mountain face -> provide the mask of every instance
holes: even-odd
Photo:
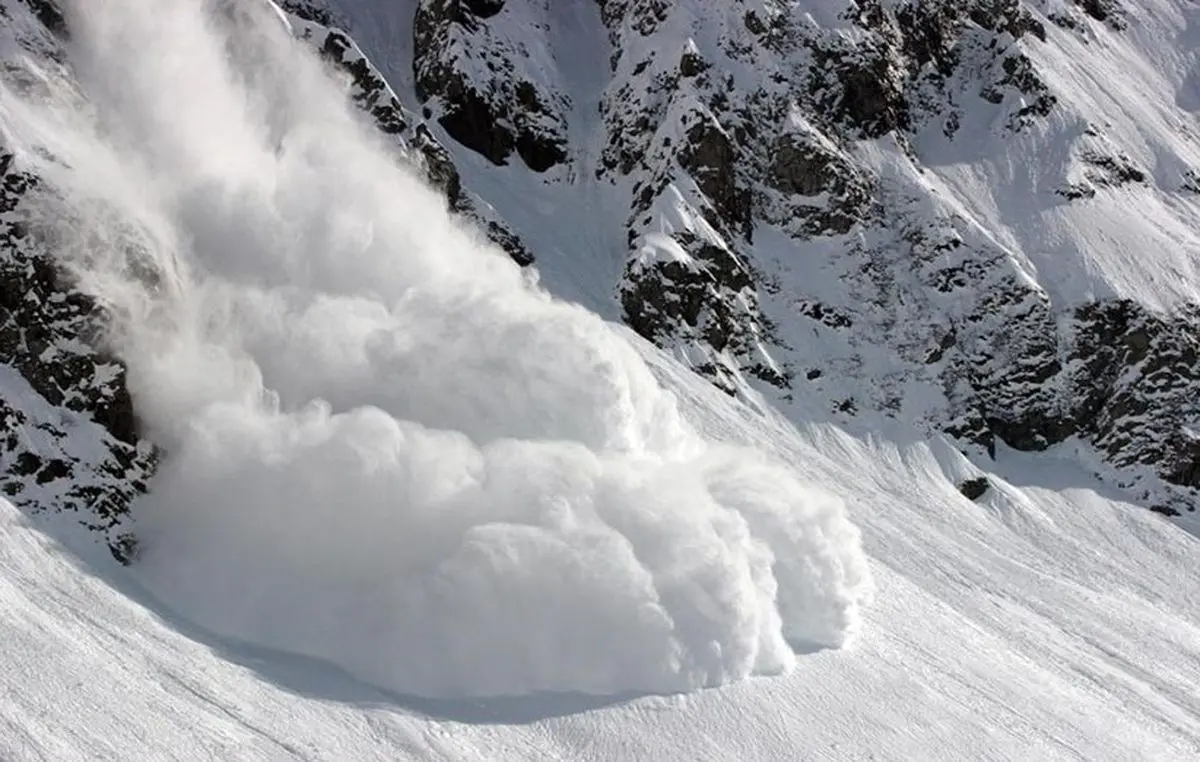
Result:
[[[0,489],[15,504],[32,512],[61,511],[76,513],[82,525],[98,534],[120,560],[128,557],[136,543],[124,521],[130,502],[144,492],[158,458],[154,446],[140,438],[123,366],[105,346],[103,308],[74,285],[71,275],[59,269],[51,252],[54,234],[38,220],[26,200],[39,191],[40,179],[16,166],[11,153],[0,147],[0,372],[4,379],[0,413],[5,423],[0,443]],[[58,7],[45,0],[0,4],[6,42],[51,67],[57,66],[66,26]],[[13,78],[9,86],[36,87],[37,82]]]
[[[1200,369],[1200,12],[1187,0],[867,0],[836,3],[768,0],[601,0],[575,3],[521,0],[281,0],[290,33],[313,47],[380,131],[445,195],[447,204],[551,288],[631,327],[731,394],[780,406],[798,420],[825,416],[854,431],[869,431],[888,417],[949,438],[974,458],[986,459],[1002,444],[1021,451],[1065,447],[1133,500],[1170,515],[1193,511],[1200,494]],[[103,346],[102,309],[51,263],[52,236],[29,218],[22,200],[39,182],[1,154],[0,359],[19,393],[0,401],[6,425],[0,485],[12,500],[32,510],[73,509],[124,559],[134,546],[119,518],[154,470],[155,448],[141,440],[123,369]],[[56,66],[71,29],[53,0],[4,0],[0,7],[12,48]]]
[[[611,189],[604,215],[618,228],[624,263],[611,289],[623,321],[734,395],[755,387],[782,405],[804,397],[850,427],[881,413],[951,437],[984,458],[1000,443],[1025,451],[1070,443],[1140,501],[1168,514],[1192,509],[1200,485],[1194,385],[1197,344],[1195,254],[1200,253],[1195,9],[1186,2],[1019,2],[1015,0],[912,2],[787,3],[753,0],[713,3],[599,1],[595,13],[565,10],[540,0],[430,1],[411,4],[411,41],[374,43],[411,61],[411,98],[452,152],[559,189],[565,200],[589,185]],[[335,3],[349,23],[374,18],[367,2]],[[578,48],[604,51],[603,60],[579,61]]]

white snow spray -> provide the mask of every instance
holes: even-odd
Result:
[[[136,574],[166,605],[222,635],[328,660],[369,682],[406,694],[445,698],[569,691],[595,694],[684,691],[791,668],[795,645],[839,647],[854,629],[869,582],[858,534],[836,499],[802,485],[788,468],[757,453],[706,442],[690,428],[633,348],[598,317],[537,290],[511,261],[452,220],[441,201],[354,111],[338,84],[265,2],[78,0],[68,3],[70,75],[37,69],[38,88],[0,93],[4,139],[46,182],[39,208],[56,252],[112,313],[112,343],[128,366],[131,390],[146,432],[169,453],[135,517],[143,548]]]

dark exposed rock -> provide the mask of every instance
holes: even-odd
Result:
[[[808,87],[820,114],[834,124],[840,124],[868,138],[915,130],[935,116],[945,114],[947,135],[955,134],[959,119],[949,82],[965,61],[982,72],[994,68],[996,74],[984,78],[979,95],[991,103],[1002,104],[1006,90],[1020,92],[1026,103],[1007,118],[1010,129],[1019,130],[1035,118],[1049,114],[1056,102],[1024,53],[1016,44],[997,45],[997,35],[1006,35],[1013,41],[1030,38],[1045,42],[1045,29],[1018,0],[931,0],[927,2],[884,3],[879,0],[854,1],[845,15],[869,34],[853,44],[842,36],[823,36],[811,42],[815,61]]]
[[[611,30],[628,20],[632,30],[641,36],[649,36],[666,19],[672,5],[672,0],[594,0],[600,5],[602,21]]]
[[[934,364],[941,361],[948,350],[955,346],[956,340],[956,332],[952,329],[946,333],[938,343],[938,345],[931,350],[925,359],[925,364]]]
[[[473,220],[483,228],[488,239],[497,244],[519,264],[525,267],[533,262],[533,255],[514,232],[502,221],[485,218],[462,185],[461,177],[449,152],[435,137],[425,122],[405,110],[394,92],[383,77],[361,53],[348,35],[337,29],[319,26],[305,31],[305,37],[320,53],[325,60],[350,78],[350,95],[355,104],[370,116],[380,131],[396,140],[410,155],[431,185],[442,191],[450,209]],[[311,14],[300,17],[309,20]]]
[[[1124,19],[1125,11],[1118,0],[1070,0],[1090,17],[1098,21],[1107,23],[1111,27],[1118,30],[1124,29],[1127,25]]]
[[[1175,517],[1183,515],[1180,511],[1170,505],[1160,504],[1154,504],[1150,506],[1150,510],[1168,517]]]
[[[790,24],[788,11],[747,10],[744,29],[763,46],[759,49],[733,34],[711,52],[688,47],[678,66],[664,66],[650,54],[637,62],[613,58],[618,78],[600,106],[609,130],[599,173],[635,176],[629,242],[638,247],[640,226],[654,224],[658,199],[680,192],[723,240],[721,248],[735,252],[753,233],[756,220],[768,222],[798,239],[852,235],[885,220],[875,181],[860,170],[843,147],[851,140],[893,135],[902,145],[938,115],[948,135],[955,134],[960,115],[954,103],[974,80],[981,96],[998,104],[1009,128],[1016,131],[1051,112],[1056,102],[1021,46],[1046,40],[1045,29],[1018,0],[901,2],[855,1],[846,15],[864,34],[829,34]],[[647,329],[646,315],[663,315],[662,294],[692,271],[677,263],[627,269],[621,290],[625,313],[642,326],[639,330],[666,347],[695,332],[687,320],[656,320],[654,330]],[[671,14],[663,5],[604,0],[601,10],[618,51],[625,33],[650,34]],[[1022,426],[993,406],[964,401],[957,416],[990,447],[998,430],[1022,440]],[[768,73],[760,90],[736,91],[731,78],[711,63],[718,54]],[[813,298],[794,303],[799,312],[831,328],[845,330],[855,319]],[[942,368],[949,375],[965,370],[962,357],[975,342],[952,353],[925,341],[917,361]],[[932,271],[938,291],[977,287],[972,261]],[[763,54],[812,58],[810,63],[791,75],[761,63]],[[998,357],[967,365],[989,369],[971,376],[997,380]],[[742,298],[739,288],[706,290],[707,298]],[[1037,383],[1035,374],[1023,371],[1009,379],[1013,387]],[[700,191],[696,200],[686,196],[674,166]],[[869,278],[888,280],[889,268],[881,263]],[[973,320],[982,321],[993,305],[982,305]],[[635,277],[650,277],[654,284],[630,284]],[[751,324],[759,319],[743,310],[741,319]],[[751,276],[751,294],[764,287]],[[682,138],[671,145],[672,130]],[[649,300],[640,310],[632,302]]]
[[[503,9],[505,0],[462,0],[466,11],[480,19],[487,19],[497,14]]]
[[[815,301],[801,300],[795,304],[799,313],[827,326],[835,329],[852,327],[854,321],[842,311]]]
[[[457,211],[463,211],[467,203],[458,171],[448,151],[433,136],[425,124],[420,124],[416,128],[410,142],[413,148],[417,150],[423,160],[423,166],[427,177],[433,186],[442,190],[451,208]]]
[[[1029,33],[1044,43],[1046,38],[1045,29],[1022,4],[1019,0],[977,0],[969,4],[969,16],[972,22],[984,29],[993,32],[1005,33],[1018,40]],[[953,4],[943,4],[943,8],[950,8]]]
[[[1129,157],[1121,155],[1115,156],[1103,155],[1096,152],[1085,152],[1081,160],[1090,167],[1086,175],[1090,181],[1100,186],[1114,187],[1130,183],[1142,183],[1146,181],[1146,175],[1141,169],[1137,168]]]
[[[1188,170],[1183,173],[1180,189],[1185,192],[1197,194],[1200,194],[1200,171],[1194,170]]]
[[[793,225],[799,221],[799,227],[805,235],[844,234],[866,216],[871,202],[871,186],[845,154],[810,135],[786,133],[777,137],[767,171],[766,182],[768,186],[792,198],[780,213],[790,215]],[[814,197],[826,193],[822,205],[810,205],[795,197]],[[778,222],[787,224],[781,217]]]
[[[278,4],[287,12],[299,18],[319,24],[326,27],[344,27],[342,19],[329,8],[325,0],[277,0]]]
[[[535,260],[534,256],[519,238],[506,227],[495,221],[489,220],[486,227],[486,234],[489,240],[501,247],[516,263],[522,266],[527,266],[533,264]]]
[[[505,127],[500,115],[473,89],[463,86],[459,80],[449,79],[439,85],[439,93],[451,104],[438,120],[449,136],[462,145],[482,155],[496,165],[502,165],[511,153],[516,141],[511,131]]]
[[[73,511],[82,523],[99,531],[118,560],[127,560],[135,545],[124,524],[130,503],[144,491],[156,457],[153,448],[140,440],[122,365],[103,349],[103,314],[93,301],[73,287],[69,278],[58,269],[26,219],[23,200],[37,188],[37,179],[18,170],[11,154],[0,154],[0,347],[0,364],[12,369],[29,386],[30,394],[0,403],[0,489],[16,504],[32,511]],[[91,429],[94,442],[79,433]]]
[[[987,478],[983,476],[962,481],[958,486],[959,491],[968,499],[974,501],[986,494],[991,485]]]
[[[748,237],[751,229],[750,193],[738,186],[735,164],[737,153],[729,136],[717,123],[705,120],[694,125],[687,134],[686,143],[679,156],[680,163],[694,178],[702,191],[713,203],[724,224]]]
[[[768,179],[775,188],[787,193],[809,196],[817,195],[832,183],[827,179],[831,174],[840,178],[841,174],[830,170],[840,157],[836,154],[808,141],[801,141],[790,135],[781,135],[776,144],[769,171]]]
[[[695,77],[707,70],[709,66],[699,54],[693,49],[688,49],[681,55],[679,67],[679,72],[682,77]]]
[[[1192,488],[1200,487],[1200,444],[1189,425],[1200,413],[1200,317],[1189,309],[1172,315],[1157,315],[1131,300],[1092,301],[1075,310],[1070,331],[1039,343],[1030,340],[1035,332],[1020,341],[1018,361],[1002,363],[1000,374],[978,374],[972,381],[983,404],[987,431],[1019,450],[1038,450],[1077,435],[1089,440],[1117,467],[1147,467],[1171,484]]]
[[[832,72],[832,76],[823,74],[810,82],[810,92],[817,103],[820,113],[827,114],[830,121],[845,124],[868,138],[877,138],[894,131],[907,129],[911,124],[908,101],[905,96],[903,70],[899,68],[895,49],[882,46],[877,48],[838,48],[817,50],[818,62],[813,72]]]
[[[1003,102],[1005,88],[1015,90],[1031,101],[1012,114],[1009,119],[1010,126],[1016,129],[1028,123],[1029,118],[1044,117],[1050,113],[1057,101],[1056,97],[1052,94],[1036,72],[1029,58],[1023,54],[1018,53],[1004,58],[1001,65],[1003,75],[993,82],[985,85],[981,92],[981,96],[993,103]]]
[[[1070,200],[1095,197],[1099,189],[1114,188],[1133,183],[1145,183],[1148,179],[1146,173],[1135,164],[1131,158],[1123,154],[1109,154],[1093,148],[1082,151],[1079,158],[1082,168],[1082,176],[1068,181],[1055,190],[1056,194]]]
[[[620,293],[625,322],[643,337],[662,345],[670,345],[682,341],[701,341],[719,355],[741,357],[741,370],[773,385],[782,386],[787,382],[785,374],[766,358],[756,356],[756,343],[769,328],[758,314],[753,289],[753,276],[747,265],[726,248],[681,233],[676,239],[687,251],[689,257],[668,259],[648,257],[630,260]],[[738,367],[715,361],[697,370],[711,377],[720,388],[733,393],[736,387],[734,380]],[[744,312],[748,303],[752,312]]]
[[[417,96],[435,113],[439,124],[457,142],[500,166],[515,152],[530,169],[542,173],[566,160],[566,124],[562,104],[519,73],[520,60],[527,54],[494,35],[488,24],[503,11],[504,3],[496,0],[421,0],[414,18],[414,71]],[[481,66],[486,75],[478,76]]]
[[[515,142],[515,149],[526,165],[535,172],[544,172],[566,160],[565,139],[559,136],[550,137],[530,129],[517,131]],[[550,107],[543,103],[536,88],[528,82],[519,82],[515,89],[516,101],[523,114],[547,113]]]
[[[1081,25],[1080,21],[1072,13],[1058,12],[1051,12],[1046,16],[1050,21],[1061,28],[1074,31],[1080,29]]]
[[[439,123],[454,140],[498,165],[504,163],[516,141],[512,131],[500,114],[475,88],[462,72],[456,71],[450,49],[451,35],[455,26],[473,30],[477,28],[475,15],[458,0],[437,0],[420,3],[414,21],[414,48],[417,52],[414,61],[415,84],[418,97],[425,103],[438,96],[443,102],[443,109],[438,119]]]
[[[1055,190],[1055,193],[1069,200],[1074,200],[1084,198],[1093,198],[1096,194],[1096,188],[1089,183],[1079,182],[1077,183],[1067,183]]]
[[[380,130],[387,134],[396,135],[403,133],[409,128],[403,116],[400,104],[385,82],[372,68],[365,59],[352,50],[352,44],[346,35],[336,30],[329,30],[321,47],[323,57],[334,62],[352,77],[353,83],[352,96],[357,105],[373,117]]]
[[[20,0],[33,12],[40,23],[55,36],[66,39],[68,31],[65,19],[55,0]]]

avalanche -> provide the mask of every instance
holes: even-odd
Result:
[[[129,369],[129,386],[145,432],[167,452],[147,498],[135,507],[138,579],[170,608],[225,636],[336,662],[360,678],[402,693],[434,697],[513,695],[549,691],[603,694],[685,691],[794,667],[794,650],[841,646],[854,631],[870,585],[858,535],[837,499],[805,485],[786,467],[755,452],[712,443],[696,434],[629,344],[598,318],[526,284],[517,265],[456,226],[437,195],[403,167],[359,120],[315,58],[281,28],[266,5],[188,3],[152,8],[136,0],[68,4],[73,66],[86,110],[69,83],[46,74],[46,99],[2,96],[6,141],[45,182],[32,226],[114,317],[111,340]]]
[[[535,175],[455,151],[480,213],[500,211],[539,253],[539,272],[524,270],[455,219],[397,148],[357,114],[299,36],[315,28],[250,1],[68,0],[65,64],[0,34],[8,69],[0,78],[0,141],[40,183],[22,198],[30,231],[108,312],[106,343],[123,361],[142,430],[164,448],[149,494],[133,506],[140,553],[131,568],[117,566],[69,516],[29,516],[0,499],[0,759],[681,759],[1164,760],[1200,757],[1200,545],[1102,480],[1066,446],[1033,456],[998,446],[996,460],[969,461],[956,443],[873,417],[860,438],[824,421],[827,400],[798,388],[783,417],[744,384],[732,398],[632,332],[607,322],[625,234],[620,188]],[[566,141],[589,179],[604,149],[590,129],[607,59],[594,8],[534,0],[571,50],[524,49],[564,61]],[[386,45],[413,32],[380,0],[341,1],[404,89],[409,56]],[[106,448],[73,410],[53,408],[15,372],[0,373],[0,397],[53,420],[77,448]],[[706,224],[685,181],[674,178],[653,240]],[[988,179],[965,162],[938,166],[931,181],[952,200]],[[912,180],[896,146],[865,143],[854,154]],[[756,231],[759,262],[796,253],[778,229]],[[798,266],[784,285],[824,289],[841,282]],[[824,362],[825,339],[795,347]],[[968,479],[985,486],[974,501],[958,489]],[[996,214],[982,193],[971,217]],[[699,37],[680,49],[705,52],[713,41]],[[793,322],[788,339],[807,337],[807,323]]]

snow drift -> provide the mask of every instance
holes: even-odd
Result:
[[[545,295],[508,259],[453,223],[439,198],[357,117],[319,63],[291,39],[268,4],[81,0],[68,4],[75,81],[41,70],[36,85],[2,91],[5,138],[47,182],[39,201],[44,234],[113,315],[112,342],[129,366],[131,388],[146,431],[169,453],[148,497],[138,507],[139,575],[166,604],[221,634],[334,661],[359,677],[403,693],[443,697],[568,692],[683,691],[791,667],[794,647],[840,646],[853,631],[870,583],[858,535],[838,502],[759,453],[707,443],[690,429],[634,350],[598,317]]]

